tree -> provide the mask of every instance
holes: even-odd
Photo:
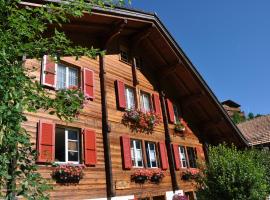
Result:
[[[24,58],[41,58],[45,54],[50,55],[58,61],[60,56],[70,55],[78,57],[83,55],[93,57],[102,52],[97,49],[78,46],[74,45],[70,39],[60,30],[61,26],[55,29],[50,37],[44,36],[49,24],[56,24],[69,23],[69,16],[78,17],[83,16],[83,11],[90,12],[93,5],[112,5],[115,3],[123,3],[123,0],[114,1],[108,0],[92,0],[87,2],[84,0],[67,0],[56,3],[51,3],[45,0],[43,6],[37,7],[21,6],[21,0],[0,0],[0,75],[0,159],[1,163],[0,168],[0,196],[6,196],[6,199],[15,199],[15,196],[22,195],[27,199],[46,199],[49,197],[43,192],[49,188],[38,172],[35,162],[36,153],[30,141],[30,137],[21,124],[27,120],[24,112],[35,112],[40,109],[47,111],[50,110],[50,114],[55,114],[60,118],[64,120],[70,120],[74,119],[80,110],[84,99],[83,94],[78,90],[59,91],[54,99],[51,98],[47,90],[43,88],[35,78],[29,76],[30,71],[24,67]],[[67,108],[65,106],[66,100],[71,98],[73,99],[72,104]],[[20,182],[18,185],[18,178]]]
[[[267,194],[269,194],[269,180],[266,175],[267,175],[266,169],[264,165],[261,157],[259,152],[251,151],[241,151],[237,150],[235,146],[229,147],[224,145],[220,145],[216,147],[210,147],[209,152],[209,161],[206,165],[203,175],[198,179],[199,187],[198,195],[198,199],[207,200],[261,200],[266,198]]]
[[[248,115],[248,120],[253,119],[254,119],[255,116],[254,115],[251,111]]]
[[[241,116],[240,113],[236,112],[234,112],[232,116],[232,121],[236,124],[238,124],[245,121],[246,120],[245,116]]]

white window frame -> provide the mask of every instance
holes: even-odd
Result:
[[[141,105],[141,110],[144,112],[150,112],[152,108],[151,101],[151,97],[149,93],[141,91],[140,93]],[[146,96],[149,98],[149,110],[144,109],[146,108],[146,100],[145,102]]]
[[[131,139],[133,145],[133,149],[132,146],[130,150],[131,152],[131,157],[133,162],[134,159],[134,164],[136,164],[132,166],[138,168],[143,168],[144,166],[143,151],[142,146],[142,142],[141,140]],[[139,162],[138,157],[139,157],[138,154],[138,150],[140,151],[141,157],[142,166],[139,166],[138,163]],[[140,148],[142,149],[137,149],[136,145],[136,141],[140,143]],[[134,157],[132,157],[132,155],[134,155]],[[133,150],[133,153],[132,152]]]
[[[75,85],[70,85],[69,80],[69,69],[71,68],[76,70],[77,72],[77,76],[78,80],[77,87],[79,87],[79,69],[75,67],[68,66],[64,64],[60,63],[56,64],[56,88],[57,90],[66,89],[70,87],[70,86],[74,86]],[[57,84],[58,82],[58,68],[60,64],[61,66],[65,67],[66,72],[66,76],[65,79],[66,77],[65,87],[63,88],[58,88]]]
[[[135,93],[134,88],[133,88],[129,86],[125,85],[125,91],[126,101],[126,105],[127,109],[135,109],[136,105],[135,97]],[[131,90],[133,94],[133,101],[134,103],[132,107],[131,102],[130,98],[131,98],[130,94]]]
[[[79,131],[78,129],[70,128],[63,127],[59,127],[59,128],[63,128],[65,131],[65,159],[64,163],[63,161],[56,161],[56,163],[63,164],[69,163],[76,164],[80,164],[80,136]],[[78,152],[78,161],[69,161],[68,158],[68,152],[71,150],[68,150],[68,141],[77,141],[78,145],[78,151],[72,151],[74,152]],[[68,132],[70,131],[76,131],[78,140],[72,140],[68,139]]]
[[[147,140],[147,152],[150,164],[150,168],[158,168],[157,155],[156,148],[156,144],[153,142],[148,142]],[[151,156],[149,155],[151,155],[151,151],[153,151],[153,152],[155,156],[154,160],[151,160]],[[151,150],[150,149],[150,144],[154,145],[154,150]],[[152,166],[152,162],[156,162],[156,167],[154,167]]]
[[[179,149],[179,153],[181,165],[182,168],[187,168],[188,167],[188,163],[186,150],[184,146],[180,146],[178,147]],[[183,166],[183,160],[185,160],[185,165],[187,166]],[[181,150],[182,148],[184,152],[182,153]],[[183,157],[183,155],[184,153],[185,157]]]

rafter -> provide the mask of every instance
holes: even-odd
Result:
[[[149,36],[152,32],[156,26],[152,23],[151,24],[151,25],[146,28],[145,28],[142,30],[141,30],[132,37],[131,40],[132,45],[131,46],[131,50],[134,51],[143,40],[149,37]]]

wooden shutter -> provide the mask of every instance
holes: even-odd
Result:
[[[122,136],[121,139],[122,154],[123,168],[126,169],[131,169],[132,165],[131,151],[130,146],[130,138],[127,136]]]
[[[55,151],[55,124],[50,122],[46,122],[41,120],[40,121],[38,125],[38,138],[37,145],[38,143],[37,149],[38,153],[38,157],[37,161],[40,162],[50,162],[54,161]]]
[[[94,97],[94,72],[92,70],[85,68],[84,67],[83,74],[83,87],[84,95],[89,99],[93,99]]]
[[[161,107],[160,103],[159,96],[158,94],[154,94],[152,95],[154,107],[155,111],[155,113],[161,116],[162,114]]]
[[[56,86],[56,65],[52,58],[49,57],[51,56],[45,55],[43,56],[42,65],[41,84],[47,86],[55,88]]]
[[[118,80],[116,82],[116,91],[117,101],[118,109],[122,109],[121,110],[126,108],[126,103],[125,90],[125,86],[123,82]]]
[[[168,169],[168,161],[166,149],[165,142],[163,141],[161,142],[159,142],[159,148],[160,156],[161,164],[161,168],[164,170]]]
[[[168,110],[167,111],[169,123],[174,123],[174,111],[172,102],[168,99],[166,99],[167,107]]]
[[[90,166],[92,166],[96,164],[97,163],[96,146],[96,135],[95,131],[87,129],[85,129],[83,133],[84,133],[84,159],[85,165]]]
[[[197,157],[200,159],[205,159],[204,153],[203,146],[198,146],[197,148],[196,146]]]
[[[179,146],[177,144],[173,144],[174,159],[175,163],[174,161],[175,165],[175,169],[178,170],[180,169],[180,159],[179,150]]]

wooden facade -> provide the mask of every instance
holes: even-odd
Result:
[[[182,180],[183,164],[180,157],[179,146],[185,151],[187,168],[194,168],[187,157],[193,150],[199,160],[205,160],[208,144],[215,144],[222,142],[234,143],[242,148],[247,143],[237,128],[232,122],[202,78],[159,20],[155,15],[132,10],[119,8],[105,10],[97,8],[91,14],[78,19],[72,19],[70,24],[65,24],[62,28],[76,43],[86,46],[92,46],[106,50],[106,55],[92,59],[83,57],[78,60],[72,57],[61,57],[61,65],[78,70],[78,85],[89,97],[77,120],[68,123],[60,120],[55,116],[41,110],[36,113],[27,113],[28,120],[24,125],[27,131],[31,134],[33,142],[37,144],[37,149],[42,151],[42,145],[54,154],[49,157],[52,162],[56,161],[56,131],[69,129],[78,131],[79,163],[88,165],[84,170],[84,176],[78,185],[61,185],[54,182],[51,177],[51,167],[46,164],[46,158],[40,160],[40,173],[52,183],[51,199],[90,199],[129,196],[125,199],[166,199],[166,193],[181,190],[192,198],[196,189],[193,182]],[[142,93],[149,94],[150,108],[161,115],[162,121],[154,130],[152,134],[133,132],[122,123],[126,100],[121,97],[121,91],[124,87],[130,87],[134,92],[135,105],[139,110],[142,106]],[[159,184],[148,182],[141,184],[131,181],[131,176],[137,169],[130,161],[131,155],[125,156],[126,150],[133,140],[140,141],[142,156],[142,168],[148,168],[147,146],[149,142],[155,146],[156,160],[157,167],[163,170],[165,176]],[[183,118],[187,123],[185,131],[181,134],[174,132],[174,109],[173,104],[177,108],[179,117]],[[42,63],[36,59],[27,59],[26,67],[39,67],[34,73],[38,80],[43,80],[42,76],[46,76],[42,70]],[[42,143],[43,139],[41,134],[47,134],[40,127],[42,122],[53,126],[51,133],[53,138],[49,139],[49,145]],[[46,85],[49,91],[54,94],[56,88]],[[40,5],[24,2],[23,5],[38,6]],[[55,78],[61,72],[56,70]],[[51,29],[57,27],[51,25]],[[58,80],[54,79],[56,85]],[[89,77],[90,81],[86,81]]]

